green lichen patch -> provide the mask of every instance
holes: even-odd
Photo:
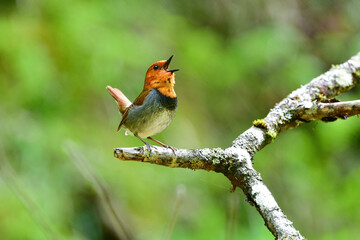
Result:
[[[220,164],[220,159],[216,158],[213,158],[212,161],[213,165]]]
[[[319,98],[321,100],[326,98],[324,94],[320,93],[318,96],[318,100]]]
[[[278,133],[276,130],[271,130],[273,129],[269,130],[266,132],[267,135],[271,137],[272,141],[277,137]]]
[[[356,70],[352,73],[353,78],[357,81],[355,82],[360,82],[360,69],[358,69]]]
[[[252,122],[254,126],[259,128],[266,129],[267,129],[267,125],[264,121],[264,119],[257,119]]]

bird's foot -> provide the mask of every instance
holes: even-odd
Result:
[[[164,145],[163,147],[171,149],[174,154],[175,158],[176,156],[176,152],[174,152],[178,149],[176,148],[168,145]]]
[[[175,158],[176,157],[176,153],[175,152],[177,149],[171,146],[165,144],[151,137],[149,137],[147,138],[157,143],[162,146],[162,147],[171,149],[174,154]]]
[[[153,147],[153,146],[146,142],[145,144],[146,144],[149,154],[149,157],[153,156],[152,155],[151,147]]]

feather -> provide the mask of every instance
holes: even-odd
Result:
[[[123,115],[127,108],[131,105],[131,102],[119,89],[115,88],[110,87],[112,86],[107,86],[106,88],[114,99],[115,99],[118,104],[119,108],[119,112]]]
[[[126,108],[123,114],[123,117],[117,129],[117,131],[119,131],[126,120],[127,116],[129,112],[133,107],[134,106],[141,106],[143,103],[147,95],[150,93],[151,89],[144,89],[140,94],[129,107]]]

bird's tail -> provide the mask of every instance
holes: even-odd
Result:
[[[128,107],[132,104],[130,100],[118,89],[116,88],[112,88],[111,86],[107,86],[106,88],[114,99],[115,99],[119,107],[119,110],[121,114],[124,114],[125,111],[127,107]]]

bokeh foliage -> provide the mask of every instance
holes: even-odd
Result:
[[[179,98],[179,106],[177,116],[169,128],[157,136],[158,139],[179,148],[227,147],[235,137],[248,128],[254,119],[264,117],[270,108],[293,90],[330,68],[331,64],[341,63],[360,50],[360,1],[261,1],[208,0],[132,1],[96,0],[80,1],[2,0],[0,4],[0,156],[1,160],[0,203],[0,234],[2,239],[44,239],[48,236],[56,236],[60,239],[113,239],[113,233],[104,225],[96,192],[75,166],[72,155],[67,151],[67,145],[75,145],[95,171],[107,184],[125,221],[137,239],[161,239],[168,226],[176,200],[176,189],[186,187],[172,239],[267,239],[273,239],[259,215],[245,200],[241,191],[230,194],[230,183],[219,174],[181,169],[171,169],[152,165],[118,161],[112,157],[112,148],[119,147],[141,146],[140,140],[114,132],[120,119],[114,102],[105,89],[106,84],[119,88],[132,100],[141,90],[146,69],[152,63],[175,54],[172,66],[178,68],[176,91]],[[330,123],[311,123],[281,134],[278,139],[255,156],[255,165],[284,211],[302,233],[310,239],[359,239],[360,211],[359,203],[360,193],[360,125],[357,117]],[[339,98],[343,99],[359,99],[360,92],[359,87]],[[229,230],[232,223],[235,231]]]

